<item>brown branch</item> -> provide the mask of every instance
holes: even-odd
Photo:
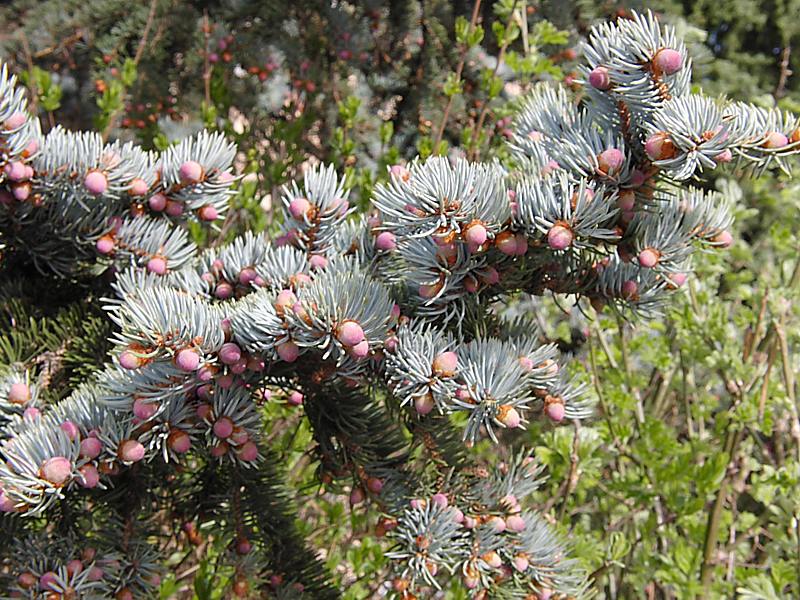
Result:
[[[572,448],[570,458],[570,466],[563,495],[563,501],[559,513],[558,520],[562,521],[565,515],[570,495],[577,485],[578,477],[579,445],[579,438],[580,424],[578,420],[574,420],[574,434]]]
[[[208,14],[207,10],[204,10],[203,24],[204,42],[204,69],[203,73],[204,91],[204,97],[206,105],[210,107],[211,102],[210,89],[211,69],[209,59],[209,53],[210,27],[208,19]]]
[[[23,29],[20,29],[20,36],[25,56],[29,74],[29,78],[28,85],[31,91],[30,98],[31,101],[30,112],[35,115],[38,102],[38,90],[34,75],[34,67],[28,39]]]
[[[780,69],[780,77],[775,91],[773,95],[775,99],[780,99],[786,95],[786,86],[788,79],[792,74],[792,72],[789,66],[790,65],[791,45],[787,44],[783,49],[781,56]]]
[[[439,148],[442,138],[444,129],[448,120],[453,101],[454,95],[450,95],[448,99],[436,137],[433,146],[433,154],[438,153]],[[461,50],[460,58],[456,71],[456,80],[460,82],[465,62],[468,49],[468,44],[463,44]],[[469,34],[471,34],[477,24],[481,0],[476,0],[474,5],[469,28]]]
[[[488,97],[484,104],[474,131],[470,139],[469,148],[469,152],[470,160],[476,160],[479,154],[477,146],[480,134],[482,131],[488,111],[490,100]],[[499,50],[497,61],[492,73],[492,78],[495,77],[504,59],[510,41],[505,39]],[[513,20],[517,4],[517,0],[515,0],[510,13],[510,18],[507,28]]]
[[[150,7],[147,20],[134,57],[134,66],[138,67],[146,47],[148,38],[155,16],[158,0],[151,0]],[[111,114],[107,125],[102,133],[102,140],[106,141],[115,125],[120,110],[115,110]]]

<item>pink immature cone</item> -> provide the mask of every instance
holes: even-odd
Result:
[[[195,414],[202,420],[207,420],[211,418],[212,412],[212,406],[206,403],[200,403],[195,410]],[[200,387],[197,391],[199,392]]]
[[[548,230],[547,237],[548,244],[551,249],[558,251],[564,250],[572,244],[574,240],[574,235],[571,229],[565,223],[557,222]]]
[[[142,444],[136,440],[124,440],[119,446],[117,454],[120,459],[125,462],[137,462],[143,459],[145,454],[145,450]]]
[[[433,410],[434,406],[434,401],[430,393],[427,393],[414,399],[414,406],[416,411],[419,415],[424,416],[428,414]]]
[[[432,365],[433,373],[439,376],[446,377],[453,377],[456,373],[458,365],[458,357],[456,353],[451,351],[447,351],[439,354],[434,358]]]
[[[134,399],[133,408],[133,414],[142,421],[146,421],[154,416],[158,410],[158,405],[154,402],[148,402],[141,398]]]
[[[93,195],[100,195],[106,192],[108,188],[108,182],[106,177],[102,172],[94,170],[89,172],[86,176],[83,183],[85,188]]]
[[[26,404],[31,398],[31,394],[29,386],[22,382],[14,382],[9,388],[7,394],[7,400],[13,404]]]
[[[786,146],[789,142],[788,137],[782,133],[774,131],[768,131],[765,136],[765,140],[763,144],[764,147],[772,149],[779,148]]]
[[[489,267],[484,271],[480,275],[484,283],[488,285],[495,285],[499,283],[500,279],[500,275],[498,271],[493,267]]]
[[[239,361],[242,357],[242,353],[240,347],[236,344],[232,342],[228,342],[223,344],[218,354],[220,361],[224,364],[231,365]]]
[[[230,365],[230,370],[233,374],[240,375],[247,370],[247,361],[246,357],[242,357],[237,361]]]
[[[364,491],[359,487],[355,487],[351,492],[349,499],[351,506],[354,506],[363,502],[365,498]]]
[[[252,462],[256,460],[258,456],[258,449],[255,443],[251,441],[248,441],[240,447],[237,453],[238,457],[242,460],[246,462]]]
[[[449,504],[449,501],[446,495],[442,493],[435,493],[431,498],[432,503],[438,506],[443,509],[447,508]]]
[[[98,239],[95,245],[98,252],[103,255],[107,255],[111,254],[114,250],[115,246],[115,242],[114,238],[109,235],[104,235]]]
[[[496,516],[489,519],[486,523],[497,533],[502,533],[506,528],[506,524],[505,520],[500,517]]]
[[[244,285],[249,285],[254,282],[258,276],[256,271],[251,267],[246,267],[239,272],[239,282]]]
[[[714,158],[719,163],[730,163],[733,159],[733,155],[730,149],[725,149]]]
[[[71,577],[82,572],[84,567],[82,562],[78,559],[73,559],[67,563],[67,574]]]
[[[622,285],[621,292],[623,298],[630,300],[635,300],[638,296],[638,285],[636,281],[630,280],[626,280]]]
[[[191,437],[185,432],[177,429],[170,432],[167,439],[170,449],[179,454],[187,453],[191,446]]]
[[[646,248],[640,252],[638,256],[638,261],[641,267],[646,268],[651,268],[655,267],[658,263],[660,258],[660,254],[657,250],[650,248]]]
[[[287,397],[287,403],[294,406],[299,406],[303,404],[304,397],[302,393],[298,391],[292,391]]]
[[[103,446],[102,442],[98,439],[94,437],[88,437],[80,441],[80,456],[91,460],[97,458],[101,453]]]
[[[369,355],[369,344],[367,340],[363,340],[349,349],[352,357],[358,360],[365,358]]]
[[[376,239],[375,245],[378,250],[383,251],[390,251],[395,250],[397,246],[396,237],[393,233],[386,231],[379,233]]]
[[[230,283],[224,282],[220,282],[215,289],[215,295],[218,299],[225,300],[230,298],[233,294],[233,288]]]
[[[163,257],[157,256],[153,256],[147,263],[146,267],[149,272],[159,275],[164,275],[167,270],[167,261]]]
[[[293,341],[287,341],[277,346],[276,349],[278,355],[284,362],[291,363],[296,361],[299,356],[299,348]]]
[[[22,126],[27,121],[27,117],[25,113],[21,112],[14,112],[4,123],[5,129],[9,130],[13,130],[18,128]]]
[[[379,494],[383,488],[383,482],[380,478],[374,477],[370,477],[367,481],[367,489],[374,494]]]
[[[289,205],[289,212],[294,219],[299,220],[303,220],[304,216],[307,215],[311,207],[309,202],[306,198],[298,197],[292,200]]]
[[[88,489],[94,488],[98,485],[100,478],[97,468],[91,464],[86,464],[79,468],[79,474],[78,481],[81,486]]]
[[[309,264],[312,269],[316,270],[323,269],[327,266],[328,262],[327,258],[321,255],[312,255],[309,260]]]
[[[210,222],[215,220],[219,218],[219,212],[214,206],[210,205],[205,205],[200,208],[198,212],[198,217],[203,221]]]
[[[677,150],[668,132],[658,131],[646,139],[645,144],[645,151],[649,158],[654,161],[667,160],[675,157]]]
[[[190,348],[186,348],[178,352],[175,361],[179,369],[188,372],[196,371],[198,369],[200,362],[200,356],[196,351]]]
[[[249,554],[252,550],[252,545],[250,541],[246,538],[242,538],[237,541],[236,546],[236,552],[241,555]]]
[[[148,204],[151,210],[158,212],[164,211],[167,205],[168,198],[164,194],[160,193],[156,193],[148,199]]]
[[[14,501],[1,490],[0,491],[0,513],[10,513],[15,511],[16,509]]]
[[[79,435],[79,431],[77,425],[73,422],[69,420],[65,420],[60,426],[60,429],[66,433],[68,437],[71,441],[76,439]]]
[[[352,320],[345,320],[336,328],[336,337],[343,345],[352,347],[358,344],[365,339],[365,335],[361,326],[356,322]]]
[[[486,242],[488,234],[486,228],[479,222],[475,221],[466,228],[464,238],[467,243],[475,247],[480,246]]]
[[[41,590],[56,590],[58,586],[58,576],[55,572],[49,571],[41,575],[39,579],[39,586]]]
[[[679,287],[683,286],[686,281],[689,275],[685,273],[672,273],[668,276],[674,286],[675,287]]]
[[[143,362],[141,358],[137,356],[134,352],[126,350],[121,353],[119,357],[119,365],[128,370],[132,370],[137,369],[141,366]]]
[[[635,193],[631,190],[624,190],[619,193],[618,200],[618,207],[623,211],[632,211],[635,207]]]
[[[497,235],[494,243],[498,250],[503,254],[509,256],[514,256],[517,252],[517,240],[514,234],[509,231],[504,231]]]
[[[31,187],[29,183],[25,182],[20,184],[14,185],[12,189],[12,193],[15,199],[21,202],[25,201],[30,195],[31,191]]]
[[[725,230],[715,235],[712,241],[714,245],[720,248],[727,248],[731,246],[733,242],[733,236],[729,231]]]
[[[149,187],[146,181],[140,178],[134,178],[131,182],[128,189],[128,193],[133,196],[144,196],[148,191]]]
[[[591,86],[599,90],[605,91],[609,89],[611,82],[609,72],[606,67],[598,66],[593,69],[589,74],[589,78],[588,79]]]
[[[521,368],[526,372],[531,372],[534,367],[534,363],[529,357],[525,356],[520,356],[518,360]]]
[[[59,486],[64,484],[70,477],[72,473],[72,463],[65,457],[58,456],[49,459],[44,462],[40,470],[41,477],[52,484]]]
[[[181,180],[186,183],[197,183],[203,178],[203,171],[202,167],[198,162],[189,160],[180,165],[179,174]]]
[[[656,54],[653,59],[653,63],[658,71],[667,75],[671,75],[679,71],[682,67],[683,57],[678,51],[670,48],[661,48]]]
[[[515,532],[519,532],[523,531],[526,527],[525,520],[521,517],[517,515],[513,515],[506,518],[506,525],[508,530]]]
[[[26,172],[26,168],[24,163],[16,161],[12,161],[4,166],[4,171],[7,177],[12,181],[16,182],[21,181],[25,179]]]
[[[29,589],[35,586],[38,580],[35,575],[29,572],[24,572],[17,577],[17,582],[19,586],[25,589]]]
[[[228,438],[233,432],[234,428],[234,424],[232,420],[228,417],[222,417],[216,421],[213,426],[213,431],[215,435],[219,438],[224,439]]]
[[[180,202],[175,201],[171,200],[166,200],[166,213],[168,216],[177,217],[182,214],[184,209],[184,205]]]
[[[546,405],[545,410],[546,415],[553,421],[557,423],[562,421],[565,416],[565,405],[561,402],[551,402]]]
[[[597,158],[599,168],[604,174],[611,175],[617,173],[621,168],[624,162],[625,157],[621,150],[614,148],[610,148],[600,153]]]
[[[499,568],[502,564],[502,560],[498,553],[494,551],[489,551],[482,555],[481,557],[484,561],[488,565],[492,568]]]
[[[513,564],[515,569],[519,572],[524,572],[528,569],[529,565],[529,560],[526,556],[522,555],[517,555],[513,560]]]
[[[498,410],[497,420],[509,429],[518,428],[521,424],[521,418],[517,410],[513,406],[507,405],[501,405]]]

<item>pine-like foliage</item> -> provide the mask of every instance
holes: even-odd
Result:
[[[186,233],[186,220],[214,221],[223,214],[231,190],[234,149],[219,135],[200,134],[159,154],[56,128],[43,137],[12,77],[0,75],[0,150],[3,166],[0,219],[4,261],[9,265],[31,264],[53,278],[85,278],[105,268],[114,281],[102,303],[112,322],[113,359],[59,401],[41,393],[41,367],[20,356],[0,373],[0,525],[12,542],[8,586],[19,597],[144,597],[154,594],[169,533],[156,526],[157,514],[209,521],[231,540],[229,556],[238,578],[285,597],[325,598],[337,595],[296,531],[276,460],[267,445],[259,405],[276,397],[306,406],[323,481],[352,481],[351,504],[370,499],[386,513],[381,526],[393,538],[394,589],[403,599],[429,595],[449,577],[459,577],[475,598],[574,598],[592,595],[585,574],[569,557],[568,543],[522,501],[541,481],[536,459],[523,453],[491,469],[470,465],[468,450],[481,437],[499,442],[531,420],[545,418],[556,424],[591,415],[592,397],[570,375],[565,359],[525,318],[509,319],[499,307],[515,294],[557,294],[581,305],[650,317],[690,275],[692,252],[731,244],[727,199],[685,183],[730,161],[757,171],[785,164],[800,140],[796,117],[739,103],[726,103],[690,93],[691,61],[673,31],[661,29],[650,14],[631,19],[597,26],[585,46],[585,93],[578,104],[560,87],[541,85],[520,109],[512,138],[513,164],[476,164],[437,157],[391,168],[390,182],[375,190],[371,215],[354,218],[345,185],[333,167],[317,166],[284,191],[282,233],[275,241],[248,233],[223,247],[198,252]]]

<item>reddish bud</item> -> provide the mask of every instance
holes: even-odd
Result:
[[[137,462],[143,459],[145,454],[145,450],[142,444],[136,440],[124,440],[120,445],[118,449],[118,457],[125,462]]]
[[[429,391],[421,396],[416,397],[414,400],[414,406],[417,413],[423,416],[429,414],[433,410],[435,403]]]
[[[179,174],[181,180],[186,183],[197,183],[203,178],[203,171],[202,167],[197,161],[185,161],[180,167]]]
[[[83,183],[85,188],[93,195],[100,195],[106,192],[108,188],[108,182],[106,177],[102,172],[95,170],[88,172]]]
[[[506,427],[511,429],[519,427],[521,424],[521,418],[517,410],[513,406],[507,405],[501,405],[498,409],[496,419]]]
[[[609,71],[606,67],[598,66],[593,69],[589,74],[589,82],[592,87],[604,91],[610,88],[611,83]]]
[[[652,62],[658,71],[667,75],[671,75],[682,69],[683,56],[677,51],[670,48],[661,48],[655,55]]]
[[[557,222],[548,230],[547,237],[548,244],[551,249],[558,251],[564,250],[570,246],[574,240],[574,234],[569,226],[565,223],[561,222]]]
[[[658,263],[660,258],[660,254],[657,250],[650,248],[646,248],[639,253],[638,257],[638,261],[641,267],[646,268],[651,268],[655,267]]]
[[[677,153],[677,149],[667,132],[659,131],[648,137],[645,143],[645,151],[650,159],[656,161],[667,160],[675,157]]]
[[[386,231],[379,233],[376,239],[375,245],[378,250],[383,251],[391,251],[397,248],[396,236],[393,233]]]
[[[148,204],[151,210],[157,212],[161,212],[166,208],[168,200],[166,196],[160,192],[152,195],[148,200]]]
[[[600,153],[597,158],[598,162],[598,166],[600,170],[607,175],[612,175],[618,172],[624,163],[625,157],[622,151],[616,148],[609,148]]]
[[[222,417],[216,421],[213,426],[213,431],[215,435],[219,438],[224,439],[229,437],[233,433],[234,425],[233,421],[228,417]]]
[[[45,461],[40,470],[40,474],[42,478],[51,483],[58,486],[63,485],[70,477],[72,473],[72,464],[69,459],[61,456],[56,456]]]
[[[356,322],[352,320],[343,321],[337,328],[336,334],[337,339],[345,346],[354,346],[366,338],[361,326]]]
[[[100,477],[97,468],[91,464],[86,464],[79,468],[79,483],[83,488],[92,489],[98,485]]]
[[[457,371],[458,363],[458,357],[456,353],[451,351],[447,351],[439,354],[434,359],[432,365],[433,373],[442,377],[453,377]]]
[[[13,404],[19,404],[21,405],[27,403],[31,398],[31,392],[29,387],[26,383],[20,382],[14,382],[9,388],[7,394],[7,400]]]
[[[191,372],[198,369],[200,362],[200,356],[194,349],[186,348],[178,352],[175,360],[178,367],[180,369],[187,372]]]

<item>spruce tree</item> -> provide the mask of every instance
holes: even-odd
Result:
[[[281,235],[244,233],[227,245],[198,248],[187,228],[220,224],[236,185],[235,148],[223,135],[202,132],[158,153],[57,127],[44,135],[14,77],[0,71],[1,233],[3,278],[0,407],[0,503],[6,590],[26,598],[137,598],[156,594],[165,551],[177,529],[210,528],[229,544],[222,560],[235,567],[234,593],[285,598],[338,597],[315,553],[295,526],[292,490],[286,488],[262,409],[269,401],[301,406],[311,426],[321,481],[349,488],[351,506],[370,501],[384,513],[379,526],[390,538],[391,586],[400,598],[427,597],[450,578],[458,578],[475,598],[580,598],[592,594],[587,575],[569,556],[569,544],[524,499],[539,486],[544,470],[530,451],[493,466],[476,463],[470,448],[484,438],[503,445],[535,418],[557,425],[592,416],[590,391],[570,374],[569,359],[544,339],[529,316],[508,309],[520,296],[552,294],[586,311],[612,310],[629,319],[650,319],[688,279],[694,252],[726,248],[733,243],[729,199],[697,186],[704,172],[734,167],[745,173],[787,167],[800,142],[798,119],[789,114],[691,93],[691,59],[673,30],[661,28],[650,13],[594,27],[583,47],[582,92],[577,98],[555,84],[538,85],[515,117],[507,162],[477,163],[438,156],[391,167],[388,184],[376,187],[368,213],[359,214],[335,165],[317,165],[283,190]],[[54,394],[53,377],[62,377],[70,392]]]

